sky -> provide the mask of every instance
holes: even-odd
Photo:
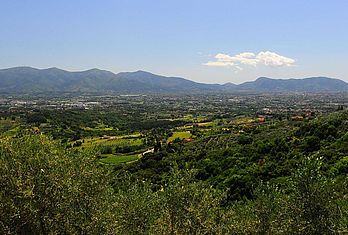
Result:
[[[348,81],[348,0],[230,0],[226,1],[184,0],[63,0],[56,1],[38,0],[0,0],[0,68],[23,66],[42,68],[56,67],[71,71],[78,71],[97,68],[115,72],[144,70],[161,75],[182,77],[199,82],[208,83],[223,83],[230,82],[238,84],[247,81],[252,81],[259,77],[284,78],[300,78],[318,76],[337,78]]]

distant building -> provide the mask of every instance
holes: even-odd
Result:
[[[265,118],[258,118],[257,120],[260,122],[265,122]]]
[[[296,121],[303,120],[303,117],[298,115],[296,116],[291,117],[292,122],[293,121]]]

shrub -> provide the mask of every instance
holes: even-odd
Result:
[[[103,233],[110,232],[112,228],[112,217],[111,210],[113,203],[112,189],[108,184],[104,170],[99,167],[92,152],[81,152],[52,141],[41,135],[33,135],[24,137],[0,139],[0,189],[0,233],[28,234],[63,233]]]

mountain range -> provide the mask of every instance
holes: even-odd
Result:
[[[193,93],[216,92],[296,92],[348,91],[348,83],[338,79],[323,77],[315,77],[300,79],[274,79],[261,77],[251,82],[246,82],[238,85],[231,83],[221,84],[209,84],[199,83],[182,78],[176,77],[168,77],[156,75],[145,71],[113,73],[105,70],[94,69],[78,72],[71,72],[55,68],[39,69],[28,67],[14,67],[0,70],[0,94],[16,94],[39,93],[79,93],[83,92],[92,93],[140,94],[157,93]]]

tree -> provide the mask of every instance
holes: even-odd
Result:
[[[335,216],[336,212],[332,205],[334,193],[332,181],[329,181],[327,177],[323,175],[321,170],[322,162],[320,159],[314,156],[303,159],[302,163],[293,175],[291,179],[291,184],[294,191],[292,197],[292,214],[294,218],[294,222],[295,230],[300,231],[305,231],[309,234],[326,234],[331,233],[338,223],[337,217]]]
[[[194,172],[187,170],[179,170],[177,165],[174,165],[165,181],[167,182],[158,190],[151,190],[151,185],[144,181],[126,181],[118,185],[117,199],[117,215],[116,220],[119,225],[117,231],[121,234],[222,234],[223,229],[227,226],[225,222],[229,218],[224,216],[221,206],[222,201],[226,198],[224,194],[203,183],[202,181],[198,182],[194,178]]]
[[[2,138],[0,148],[0,189],[0,233],[28,234],[63,233],[92,233],[97,234],[110,232],[112,228],[112,217],[113,195],[112,188],[108,185],[107,175],[103,168],[99,167],[94,153],[68,148],[41,135],[25,135],[17,138]]]

